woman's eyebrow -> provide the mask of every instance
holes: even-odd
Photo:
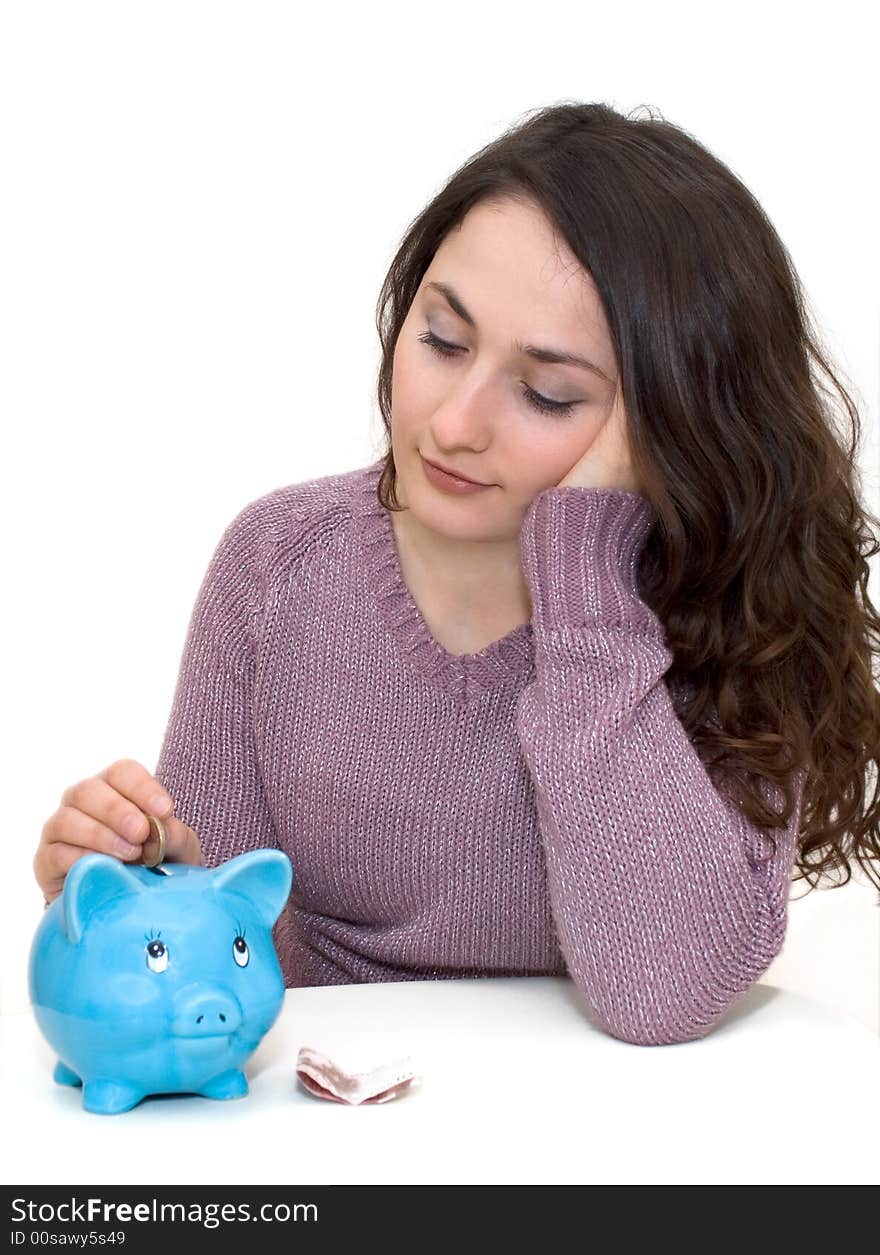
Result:
[[[587,359],[574,353],[526,344],[520,341],[514,341],[512,347],[516,353],[529,356],[536,360],[552,364],[560,364],[571,365],[585,369],[594,373],[607,383],[614,384],[613,380],[595,364]],[[431,289],[443,296],[456,314],[471,327],[477,328],[476,321],[466,308],[458,295],[450,285],[437,281],[430,281],[425,286],[425,290]]]

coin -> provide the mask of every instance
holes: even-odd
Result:
[[[161,822],[156,816],[148,815],[148,820],[151,826],[151,833],[144,842],[140,862],[144,866],[150,868],[155,867],[164,861],[166,840],[164,828]],[[155,836],[152,830],[155,829]]]

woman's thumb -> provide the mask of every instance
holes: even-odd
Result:
[[[150,834],[144,844],[140,862],[148,865],[159,861],[183,863],[196,866],[201,865],[201,845],[196,832],[172,814],[169,818],[150,822]],[[164,835],[164,852],[157,830],[157,824],[161,824]]]

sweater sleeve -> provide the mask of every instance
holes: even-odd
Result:
[[[213,867],[242,852],[278,845],[257,759],[254,730],[255,641],[262,612],[265,584],[265,533],[257,501],[245,507],[227,527],[214,551],[196,599],[187,631],[169,717],[154,774],[172,796],[176,816],[195,831],[201,842],[203,866]]]
[[[778,852],[770,859],[771,845],[715,788],[676,713],[663,676],[674,660],[661,622],[636,591],[638,554],[657,514],[639,492],[568,487],[545,489],[531,502],[520,533],[521,562],[531,594],[535,677],[517,701],[516,724],[521,749],[533,781],[554,921],[570,976],[605,1030],[634,1044],[669,1044],[704,1037],[736,999],[759,978],[783,945],[802,794],[801,778],[789,827],[773,830]]]

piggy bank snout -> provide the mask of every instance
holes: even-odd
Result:
[[[187,986],[179,990],[174,997],[172,1031],[175,1036],[190,1038],[226,1036],[238,1030],[243,1022],[242,1008],[234,995],[220,986],[212,986],[199,983]]]

